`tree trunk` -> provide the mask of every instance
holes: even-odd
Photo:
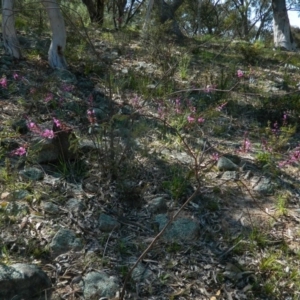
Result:
[[[82,0],[83,4],[86,6],[92,23],[97,23],[101,26],[103,25],[104,19],[104,14],[105,0],[96,0],[96,2],[95,2],[92,0]]]
[[[49,63],[52,68],[59,68],[66,69],[67,65],[64,55],[64,52],[66,44],[66,33],[64,21],[62,14],[61,14],[59,6],[56,0],[43,0],[41,1],[45,8],[47,12],[49,19],[52,32],[52,41],[48,53],[48,57]]]
[[[146,12],[146,15],[145,20],[143,26],[143,32],[147,31],[149,22],[150,21],[150,17],[154,2],[154,0],[149,0]]]
[[[274,46],[279,48],[283,48],[289,51],[292,51],[296,49],[296,46],[293,39],[290,26],[288,15],[286,7],[286,1],[284,0],[272,0],[273,18],[273,26],[274,42]]]
[[[22,57],[20,49],[20,47],[15,28],[14,12],[13,11],[14,0],[3,0],[2,3],[2,26],[3,42],[6,53],[18,59]]]
[[[156,7],[157,7],[159,14],[159,19],[162,25],[163,24],[170,20],[172,21],[172,25],[170,30],[170,34],[171,33],[175,34],[177,38],[181,39],[185,37],[181,31],[177,22],[175,19],[175,14],[176,10],[180,7],[184,0],[174,0],[172,4],[168,4],[163,0],[155,0],[154,2]]]

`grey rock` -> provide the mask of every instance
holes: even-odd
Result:
[[[41,170],[37,168],[33,167],[28,167],[30,168],[25,168],[25,169],[20,171],[20,175],[25,179],[35,181],[42,180],[44,177],[44,172]]]
[[[74,198],[72,198],[68,200],[66,204],[66,208],[71,211],[74,212],[82,211],[84,208],[85,207],[81,200]]]
[[[37,137],[32,140],[32,144],[30,146],[29,153],[30,157],[34,162],[41,163],[45,163],[57,161],[59,158],[59,150],[57,146],[55,145],[51,139],[45,139]]]
[[[3,300],[19,299],[30,300],[46,300],[51,298],[51,282],[48,276],[39,268],[35,265],[18,263],[8,266],[0,263],[0,299]]]
[[[120,227],[120,223],[119,223],[114,219],[108,215],[104,214],[101,214],[99,218],[99,229],[104,232],[110,232],[115,229],[118,229]]]
[[[93,151],[99,151],[100,147],[101,149],[101,144],[100,144],[97,142],[91,140],[85,139],[79,141],[78,150],[80,150],[85,153]]]
[[[176,220],[168,227],[163,235],[163,239],[167,241],[173,241],[177,240],[182,241],[189,241],[194,239],[198,236],[200,228],[198,223],[189,218],[181,218]],[[160,215],[155,216],[154,220],[159,226],[159,230],[161,230],[165,226],[168,221],[168,219],[167,215],[163,214],[158,214]]]
[[[139,263],[133,271],[131,275],[132,280],[136,282],[140,282],[145,280],[147,279],[151,279],[151,276],[153,279],[154,275],[153,272],[148,268],[143,265],[144,264]]]
[[[238,180],[239,178],[239,174],[235,171],[225,171],[222,175],[222,177],[220,177],[224,180]]]
[[[115,296],[118,291],[119,287],[117,283],[117,279],[113,276],[109,276],[103,272],[94,272],[96,271],[88,273],[85,277],[84,275],[83,281],[79,284],[83,289],[83,292],[85,299],[98,299],[101,297],[106,297],[110,298]]]
[[[234,164],[239,165],[241,162],[241,158],[237,155],[228,153],[226,154],[225,154],[222,156],[232,161]]]
[[[15,200],[20,200],[25,198],[31,195],[30,194],[27,190],[20,189],[22,190],[17,190],[13,192],[13,195],[12,195]]]
[[[19,203],[15,201],[11,201],[6,207],[6,212],[11,215],[18,216],[23,216],[29,214],[30,211],[28,206],[24,203]]]
[[[58,205],[55,204],[51,202],[42,202],[41,205],[42,209],[46,212],[52,214],[56,214],[60,212],[60,210],[58,206]]]
[[[156,197],[148,202],[148,208],[150,212],[155,213],[165,213],[167,210],[168,209],[166,201],[167,200],[163,197]]]
[[[217,164],[217,167],[219,171],[234,171],[238,170],[238,166],[229,159],[225,157],[220,157]]]
[[[272,178],[255,176],[251,178],[251,183],[253,190],[261,194],[266,195],[271,194],[274,192],[275,184],[271,182],[273,181],[270,179]]]
[[[57,256],[61,254],[65,253],[71,250],[78,251],[79,251],[83,248],[83,244],[80,238],[77,238],[74,232],[68,229],[60,229],[53,238],[50,244],[50,248],[54,255]]]

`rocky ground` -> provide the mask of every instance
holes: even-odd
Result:
[[[15,61],[1,52],[1,72],[8,85],[0,87],[0,220],[1,232],[0,299],[117,299],[124,288],[126,299],[292,299],[299,291],[299,188],[297,159],[279,169],[278,163],[288,160],[297,145],[297,131],[280,133],[280,138],[275,139],[267,124],[270,116],[278,121],[282,120],[282,108],[258,106],[258,98],[267,94],[279,99],[298,97],[297,78],[298,67],[288,61],[280,66],[263,61],[262,65],[249,70],[244,58],[237,57],[239,65],[223,65],[206,58],[208,44],[179,47],[166,43],[161,50],[136,39],[125,46],[120,42],[111,43],[103,38],[94,39],[96,54],[88,46],[84,58],[69,56],[69,71],[52,71],[47,65],[45,58],[47,39],[36,42],[35,35],[21,38],[23,43],[43,56],[27,53],[27,60]],[[176,119],[170,111],[179,97],[188,103],[200,103],[199,125],[194,126],[191,114]],[[232,87],[215,87],[213,91],[207,92],[207,71],[210,67],[213,75],[218,77],[222,68],[232,80]],[[178,57],[196,48],[188,67],[190,74],[186,79],[182,67],[172,61],[173,56]],[[133,270],[129,272],[143,252],[181,207],[180,213]],[[222,51],[222,43],[209,46],[211,53],[217,57]],[[297,112],[289,110],[291,126],[297,124]],[[237,78],[235,70],[245,68],[242,79]],[[22,147],[27,154],[15,152]],[[269,137],[267,145],[261,140]],[[262,152],[262,146],[271,148]],[[288,82],[286,73],[292,74]],[[232,60],[232,50],[227,54]]]

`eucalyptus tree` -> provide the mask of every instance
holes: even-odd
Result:
[[[64,52],[66,44],[66,32],[64,20],[60,10],[60,8],[56,0],[40,0],[46,10],[49,18],[52,35],[52,41],[48,53],[48,58],[50,66],[54,68],[66,68],[67,64],[64,56]],[[14,4],[14,0],[2,0],[2,26],[3,44],[5,49],[7,53],[14,57],[18,59],[22,57],[20,45],[17,37],[17,33],[15,27],[14,9],[13,8]]]
[[[154,0],[154,5],[158,14],[158,17],[161,24],[165,24],[168,21],[172,22],[171,23],[171,27],[169,31],[171,33],[176,35],[176,37],[180,39],[184,37],[184,35],[181,30],[175,16],[176,12],[179,8],[184,2],[186,0],[175,0],[167,2],[164,0]]]
[[[296,45],[293,38],[292,34],[289,20],[287,7],[286,2],[285,0],[272,0],[273,20],[273,28],[274,42],[274,46],[278,48],[282,48],[287,50],[292,51],[296,49]]]
[[[104,19],[104,15],[106,0],[82,0],[82,2],[86,7],[88,11],[90,17],[90,21],[93,23],[97,23],[101,26],[103,25]]]

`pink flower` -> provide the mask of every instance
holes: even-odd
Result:
[[[31,132],[38,133],[38,134],[40,133],[40,129],[39,128],[34,122],[31,121],[27,123],[27,126]]]
[[[220,160],[219,159],[219,154],[217,153],[213,153],[212,155],[212,159],[216,161]]]
[[[36,92],[36,88],[32,87],[31,89],[30,87],[30,94],[35,94]]]
[[[52,93],[48,93],[44,101],[47,103],[53,99],[53,94]]]
[[[140,99],[137,95],[130,101],[132,102],[132,106],[136,108],[140,106],[139,104],[140,100]]]
[[[0,80],[0,84],[3,88],[7,88],[7,78],[6,77],[2,77]]]
[[[46,129],[42,132],[41,136],[45,138],[51,139],[54,138],[54,134],[53,130]]]
[[[251,148],[251,143],[247,137],[244,141],[244,150],[243,148],[244,152],[248,152]]]
[[[240,70],[237,70],[237,74],[238,78],[240,78],[244,76],[244,72]]]
[[[73,85],[63,84],[61,87],[63,91],[67,92],[71,92],[74,88],[74,86]]]
[[[178,97],[175,101],[175,112],[178,114],[182,113],[181,112],[181,108],[180,110],[181,104],[180,98],[179,100]]]
[[[199,117],[197,121],[199,122],[197,123],[201,123],[199,124],[204,123],[205,119],[201,117]]]
[[[190,111],[193,113],[197,112],[196,111],[196,107],[192,106],[190,106]]]
[[[159,103],[158,110],[158,114],[161,119],[164,119],[165,117],[165,108],[160,104]]]
[[[215,109],[218,111],[222,111],[223,109],[227,104],[227,102],[226,102],[222,104]]]
[[[60,128],[61,124],[59,120],[55,118],[53,118],[53,121],[56,126],[56,127]]]
[[[23,147],[19,147],[19,148],[11,152],[11,155],[22,156],[26,154],[26,149]]]
[[[195,118],[189,115],[187,118],[187,119],[189,123],[193,123],[195,120]]]
[[[16,81],[17,80],[19,76],[16,72],[15,74],[14,72],[13,77]]]
[[[94,115],[94,110],[93,109],[89,109],[88,111],[87,109],[87,115],[90,116]]]

